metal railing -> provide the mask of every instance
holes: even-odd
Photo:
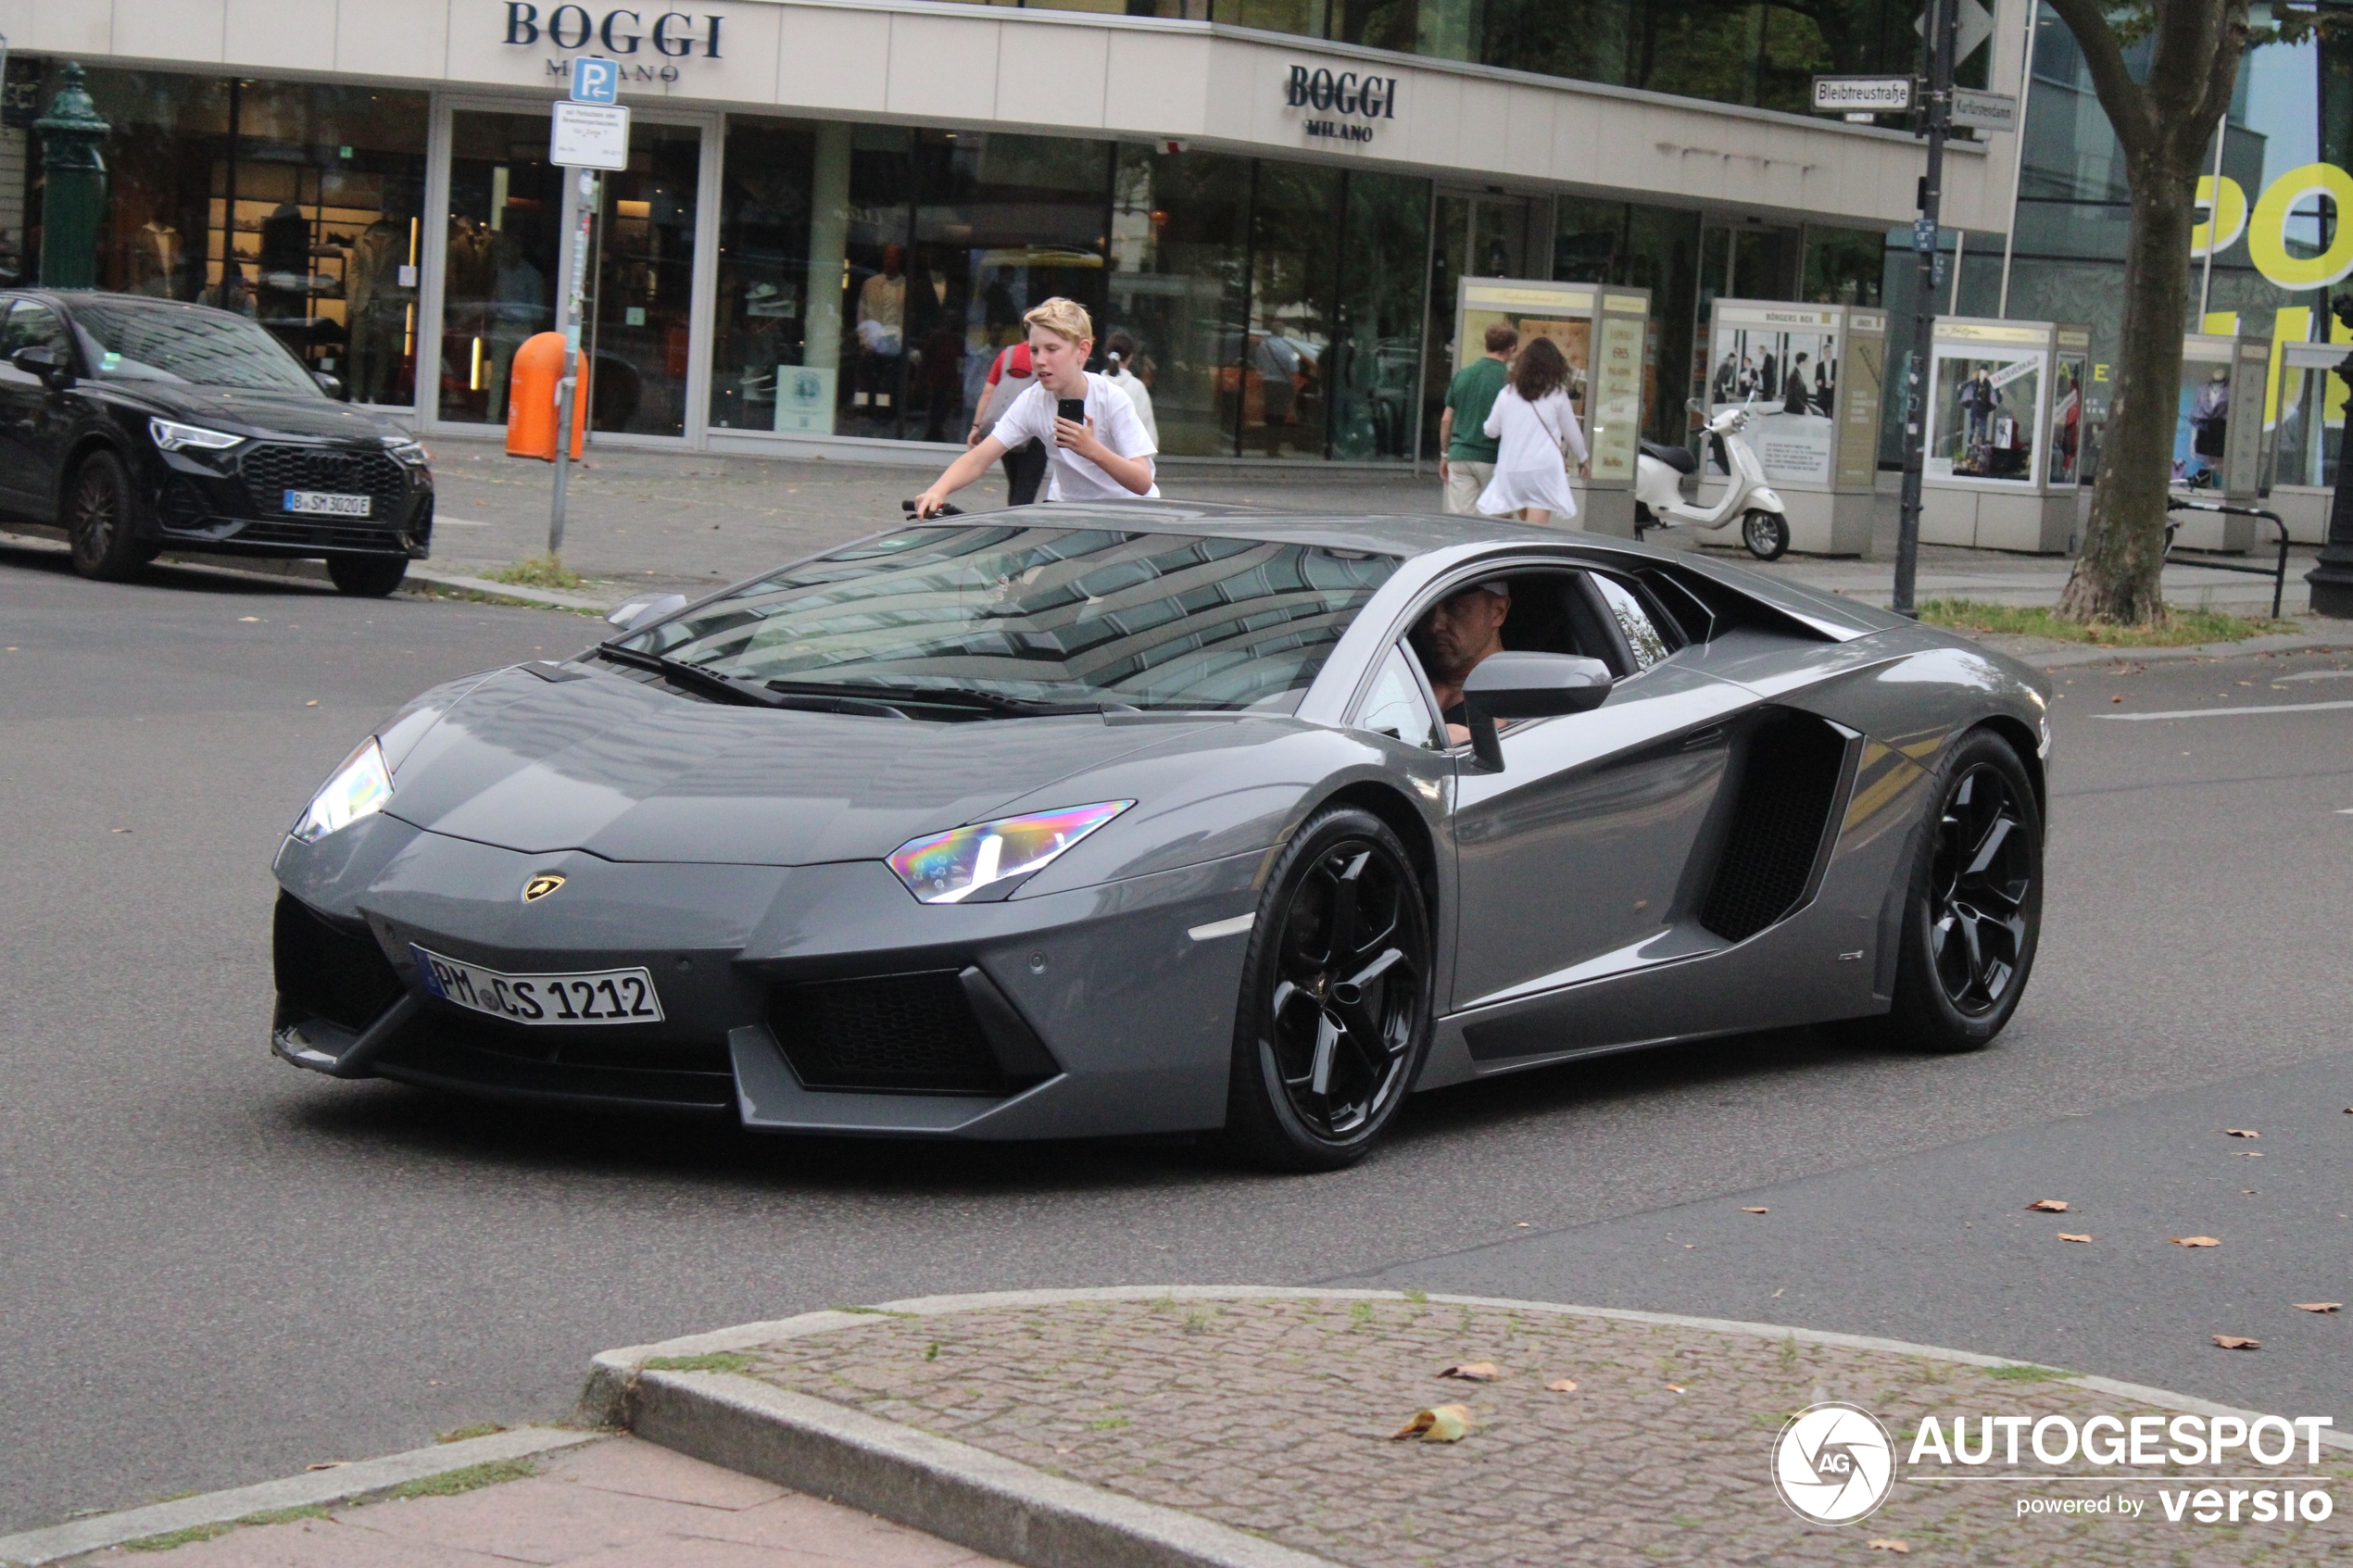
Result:
[[[2269,521],[2278,531],[2276,564],[2271,567],[2211,558],[2214,552],[2194,550],[2183,552],[2183,563],[2209,569],[2273,577],[2274,592],[2271,613],[2273,620],[2280,619],[2290,543],[2288,529],[2281,516],[2269,510],[2221,503],[2169,498],[2167,512],[2187,511],[2244,516]],[[2169,518],[2166,527],[2165,561],[2170,564],[2177,558],[2173,542],[2181,523]]]

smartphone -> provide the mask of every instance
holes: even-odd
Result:
[[[1057,400],[1057,412],[1060,419],[1084,425],[1086,419],[1086,402],[1084,398],[1063,398]]]

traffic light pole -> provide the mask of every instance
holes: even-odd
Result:
[[[1902,616],[1917,618],[1916,590],[1928,414],[1925,388],[1936,307],[1935,281],[1944,146],[1950,128],[1959,0],[1929,0],[1929,31],[1932,41],[1928,97],[1926,169],[1919,185],[1919,214],[1913,228],[1916,271],[1913,347],[1907,366],[1905,394],[1904,463],[1892,609]]]

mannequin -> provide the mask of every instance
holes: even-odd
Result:
[[[129,236],[129,264],[126,292],[161,297],[174,297],[182,264],[182,248],[180,232],[170,225],[152,219]]]
[[[346,268],[347,315],[350,322],[351,393],[356,402],[381,403],[398,400],[409,311],[414,301],[416,289],[399,282],[399,269],[407,259],[409,236],[407,220],[389,213],[374,221],[351,243]]]

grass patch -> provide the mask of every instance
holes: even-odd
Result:
[[[147,1552],[168,1551],[181,1547],[215,1539],[231,1532],[236,1526],[224,1523],[193,1525],[178,1530],[123,1542],[123,1549],[127,1550]]]
[[[534,1464],[526,1459],[509,1459],[470,1466],[408,1482],[394,1489],[389,1495],[400,1500],[458,1495],[498,1484],[531,1477],[538,1474]]]
[[[1407,1302],[1416,1305],[1426,1305],[1428,1301],[1428,1294],[1419,1288],[1406,1289],[1403,1294]]]
[[[538,601],[456,587],[412,578],[403,583],[401,593],[404,596],[424,599],[490,605],[505,608],[525,608],[602,620],[602,610],[546,604]]]
[[[547,554],[524,558],[507,566],[481,573],[490,580],[517,585],[556,590],[577,589],[585,585],[585,579],[563,565],[559,556]]]
[[[1124,1415],[1113,1415],[1088,1423],[1087,1429],[1090,1431],[1105,1431],[1125,1428],[1130,1424],[1129,1419]]]
[[[290,1508],[264,1511],[240,1517],[234,1524],[243,1526],[264,1526],[286,1524],[302,1520],[329,1518],[328,1509],[320,1505],[303,1505]]]
[[[641,1371],[709,1372],[737,1374],[749,1371],[754,1363],[751,1356],[732,1352],[714,1352],[690,1356],[652,1358],[642,1363]]]
[[[2033,1383],[2071,1380],[2081,1377],[2081,1374],[2036,1366],[2021,1365],[2006,1365],[1998,1367],[1983,1369],[1987,1376],[2000,1381],[2019,1383]]]
[[[436,1443],[448,1444],[494,1435],[509,1430],[503,1425],[494,1422],[483,1422],[451,1429],[438,1436]]]
[[[2150,625],[2128,625],[2108,621],[2080,622],[2062,618],[2050,607],[2001,605],[1964,599],[1930,599],[1919,605],[1921,621],[1956,630],[1993,634],[2028,635],[2071,643],[2123,647],[2177,646],[2232,641],[2297,630],[2293,621],[2238,616],[2213,609],[2170,607],[2165,620]]]

